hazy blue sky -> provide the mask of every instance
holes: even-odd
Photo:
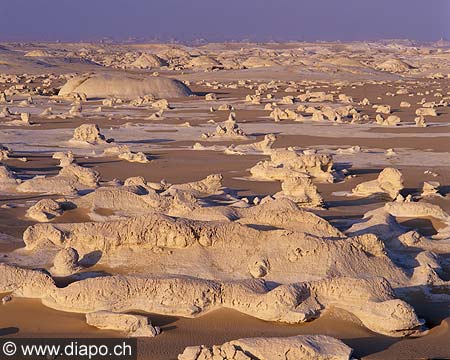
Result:
[[[450,38],[450,0],[258,0],[36,0],[0,0],[0,40],[59,40],[66,41],[89,40],[111,37],[122,40],[131,37],[191,40],[197,38],[212,40],[228,40],[248,38],[255,40],[283,39],[316,40],[353,40],[389,38],[407,38],[419,40],[436,40],[442,37]]]

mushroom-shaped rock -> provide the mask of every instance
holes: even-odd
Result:
[[[368,181],[357,185],[352,191],[353,195],[360,196],[369,196],[379,194],[384,194],[388,195],[391,199],[395,199],[403,188],[403,177],[400,171],[396,169],[392,168],[385,168],[379,175],[377,179],[372,181]]]
[[[79,258],[78,252],[73,248],[64,248],[58,252],[55,256],[53,266],[50,270],[53,275],[58,276],[69,276],[74,274],[82,270],[82,267],[78,264]]]

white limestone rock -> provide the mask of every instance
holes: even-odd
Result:
[[[62,214],[63,210],[60,203],[48,198],[40,200],[34,205],[29,208],[26,213],[27,217],[31,218],[39,222],[47,222],[52,220],[56,217],[60,216]]]
[[[153,327],[146,316],[129,314],[116,313],[108,311],[97,311],[86,314],[86,320],[87,324],[101,329],[119,331],[124,333],[129,337],[156,337],[160,332],[159,327]]]
[[[385,168],[379,175],[376,180],[369,181],[359,184],[352,190],[352,194],[356,196],[366,197],[369,196],[384,194],[388,196],[392,199],[396,198],[404,187],[403,182],[403,177],[400,171],[396,169],[392,168]]]
[[[132,99],[140,96],[151,95],[160,98],[166,97],[171,98],[185,97],[191,95],[190,89],[180,81],[172,79],[160,77],[123,74],[91,74],[77,76],[71,79],[63,86],[59,92],[59,96],[67,96],[73,94],[85,94],[87,99],[98,98],[115,98]]]
[[[107,140],[103,134],[101,134],[99,127],[95,124],[82,124],[74,130],[73,138],[69,141],[82,144],[93,145],[104,144],[114,141],[111,139]]]
[[[50,270],[51,274],[55,276],[69,276],[77,273],[83,269],[83,267],[79,265],[79,255],[77,251],[73,248],[68,248],[62,249],[55,255],[52,268]]]
[[[351,360],[352,349],[340,341],[331,337],[322,335],[298,335],[290,337],[268,337],[250,338],[234,340],[223,344],[210,347],[202,346],[191,346],[186,348],[178,357],[179,360],[196,360],[209,359],[232,360],[265,360],[284,359],[307,360]]]

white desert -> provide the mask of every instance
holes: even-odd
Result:
[[[425,359],[450,358],[450,143],[450,43],[426,42],[387,41],[327,42],[157,43],[3,43],[0,47],[0,298],[0,337],[138,337],[138,359],[221,360],[264,360]]]

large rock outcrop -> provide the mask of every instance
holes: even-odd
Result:
[[[318,318],[324,310],[331,307],[346,310],[359,319],[365,326],[373,331],[390,336],[407,336],[422,330],[423,321],[418,319],[412,307],[403,301],[396,299],[393,290],[384,278],[372,278],[358,279],[345,277],[280,285],[272,290],[263,280],[250,280],[235,282],[224,282],[187,277],[154,277],[108,276],[86,279],[74,282],[63,288],[58,288],[49,276],[39,271],[22,269],[15,266],[0,264],[0,292],[11,292],[15,296],[34,298],[39,298],[44,305],[62,311],[85,313],[104,311],[123,313],[134,311],[189,317],[195,317],[216,309],[229,308],[263,320],[290,323],[300,323]]]
[[[63,167],[56,176],[49,177],[41,176],[37,176],[29,180],[23,182],[17,186],[17,191],[21,192],[40,193],[70,195],[76,194],[80,190],[96,188],[98,186],[99,174],[95,171],[89,168],[86,168],[74,163],[71,163]]]
[[[351,360],[352,349],[340,341],[331,337],[322,335],[298,335],[293,337],[250,338],[240,339],[231,341],[218,346],[209,347],[203,346],[191,346],[186,348],[178,357],[179,360],[199,360],[206,359],[229,360],[270,360],[279,359],[312,360]]]
[[[244,220],[249,226],[233,221],[204,221],[170,217],[162,214],[152,213],[126,219],[103,222],[96,222],[49,224],[36,224],[27,228],[23,237],[28,250],[44,249],[48,247],[74,247],[81,255],[100,250],[105,257],[129,249],[139,251],[134,261],[153,262],[155,269],[161,267],[167,270],[170,265],[173,273],[188,274],[192,269],[201,274],[213,272],[229,278],[242,279],[249,276],[249,267],[258,259],[270,264],[270,270],[264,278],[284,282],[302,278],[306,280],[332,276],[358,276],[362,273],[373,276],[384,276],[395,284],[408,284],[408,279],[405,273],[386,256],[383,243],[374,236],[367,235],[353,238],[335,238],[337,231],[331,231],[325,226],[320,225],[312,218],[313,223],[310,229],[318,235],[313,235],[294,230],[268,229],[258,230],[248,210]],[[196,260],[199,256],[211,259],[212,263],[206,262],[200,267],[196,265]],[[276,225],[279,220],[269,218],[266,222],[262,220],[259,224]],[[157,255],[162,252],[169,252],[170,256]],[[227,256],[223,256],[223,248],[227,248]],[[248,254],[244,261],[241,254]],[[296,222],[302,218],[299,212]],[[179,266],[179,261],[183,262],[183,266]]]
[[[118,98],[131,99],[142,96],[151,95],[160,98],[166,97],[171,98],[185,97],[191,94],[189,88],[181,82],[177,80],[167,78],[152,76],[137,76],[121,74],[90,74],[86,75],[77,76],[71,79],[63,86],[59,92],[59,96],[66,96],[72,94],[84,94],[88,99],[99,98],[107,98],[114,97]]]
[[[132,67],[142,69],[146,69],[159,68],[159,67],[167,65],[165,61],[154,54],[142,53],[134,62],[129,65]]]

